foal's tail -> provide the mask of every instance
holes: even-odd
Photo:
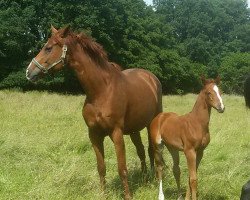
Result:
[[[160,113],[155,117],[150,126],[150,131],[151,141],[153,149],[154,155],[154,159],[156,167],[157,176],[160,181],[162,178],[162,172],[164,164],[164,160],[162,154],[164,143],[162,139],[161,130],[161,125],[163,113]]]

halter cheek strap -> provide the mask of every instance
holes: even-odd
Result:
[[[65,45],[63,45],[62,51],[62,55],[61,55],[60,59],[55,62],[51,64],[47,67],[46,68],[41,64],[34,58],[33,57],[32,61],[38,69],[39,68],[44,74],[48,73],[49,70],[61,62],[62,62],[64,66],[64,63],[67,51],[67,46]]]

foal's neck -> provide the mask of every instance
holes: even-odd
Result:
[[[211,107],[208,105],[207,105],[204,92],[202,91],[201,91],[197,98],[197,99],[193,108],[191,112],[191,113],[194,117],[198,119],[198,120],[204,128],[208,128],[210,117],[211,111]]]
[[[77,45],[74,50],[74,54],[71,50],[71,53],[69,63],[70,68],[72,68],[75,72],[78,79],[87,96],[88,100],[92,101],[94,100],[103,93],[108,86],[110,81],[110,73],[102,67],[96,62],[87,54],[84,51],[79,45]],[[108,65],[108,61],[106,64],[104,61],[103,65]]]

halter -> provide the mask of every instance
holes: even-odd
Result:
[[[38,69],[39,68],[44,74],[48,73],[49,70],[61,62],[64,64],[65,59],[67,50],[67,46],[65,45],[63,45],[62,52],[62,54],[59,60],[58,60],[52,64],[51,64],[46,68],[42,65],[34,58],[33,57],[32,61]]]

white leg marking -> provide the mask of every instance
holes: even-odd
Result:
[[[216,93],[219,100],[221,104],[221,108],[224,109],[224,104],[223,104],[221,96],[220,96],[218,87],[215,85],[214,85],[213,89]]]
[[[162,180],[160,180],[159,191],[159,193],[158,200],[164,200],[164,195],[162,187]]]

